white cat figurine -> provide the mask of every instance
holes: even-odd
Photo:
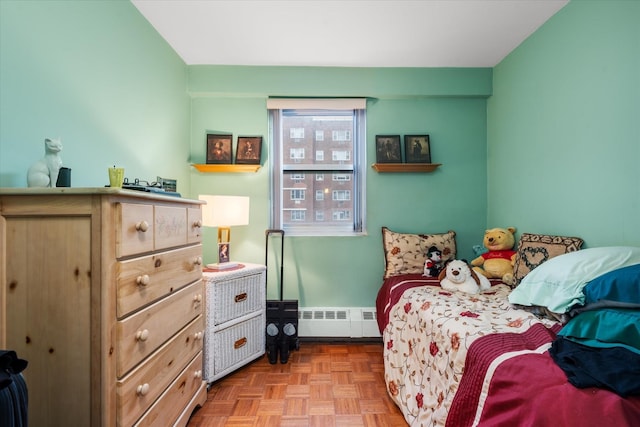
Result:
[[[62,160],[60,156],[60,153],[63,147],[60,139],[46,138],[45,141],[45,156],[36,162],[28,169],[27,180],[28,187],[55,187],[60,169],[62,166]]]

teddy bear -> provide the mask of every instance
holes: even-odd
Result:
[[[515,243],[515,227],[509,227],[505,228],[494,228],[486,230],[483,239],[483,246],[489,250],[471,261],[474,271],[488,278],[497,278],[508,284],[512,282],[513,276],[513,266],[515,261],[516,251],[513,250]]]
[[[430,246],[427,252],[427,257],[425,261],[424,266],[423,276],[430,277],[437,277],[442,269],[442,252],[435,246]]]

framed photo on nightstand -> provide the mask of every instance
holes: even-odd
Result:
[[[220,264],[224,263],[228,263],[230,258],[230,244],[227,242],[223,242],[218,244],[218,261]]]

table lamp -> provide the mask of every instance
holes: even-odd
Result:
[[[218,227],[218,251],[219,259],[217,264],[208,264],[207,267],[221,269],[235,267],[238,263],[229,261],[229,254],[231,230],[230,226],[249,225],[249,197],[239,196],[200,195],[199,199],[207,202],[202,207],[202,225],[208,227]]]

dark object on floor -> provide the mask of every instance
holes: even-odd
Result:
[[[283,281],[284,231],[270,229],[265,231],[265,266],[268,266],[268,255],[269,239],[271,235],[280,235],[281,242],[280,265],[280,272],[279,279],[280,287],[279,300],[266,300],[266,307],[267,311],[266,318],[266,351],[270,363],[274,365],[277,361],[279,352],[280,363],[285,364],[288,362],[290,350],[299,349],[298,328],[298,300],[283,300]]]
[[[28,396],[27,387],[21,372],[27,367],[28,361],[18,358],[15,351],[0,350],[0,426],[13,427],[26,427],[28,424]]]

